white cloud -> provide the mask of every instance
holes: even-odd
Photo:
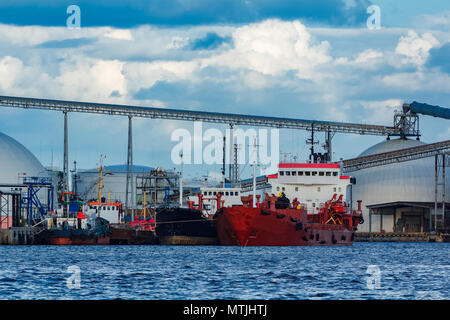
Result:
[[[393,120],[393,111],[401,107],[404,101],[400,99],[387,99],[389,100],[377,101],[358,101],[363,107],[364,109],[369,111],[370,117],[370,122],[380,124],[391,124]]]
[[[317,74],[313,71],[316,66],[329,62],[332,58],[328,55],[329,43],[325,41],[319,43],[315,43],[306,27],[298,21],[293,21],[267,20],[260,23],[256,23],[238,28],[233,32],[232,36],[234,44],[234,48],[228,51],[203,61],[203,66],[223,66],[232,69],[247,69],[259,72],[266,75],[277,76],[283,75],[287,71],[296,71],[297,77],[305,79],[313,79]]]
[[[181,48],[185,46],[189,43],[189,37],[182,37],[176,36],[172,38],[170,43],[165,47],[168,49],[177,49]]]
[[[353,60],[349,60],[349,58],[345,57],[341,57],[335,60],[336,65],[351,66],[363,69],[373,70],[377,68],[380,64],[384,63],[383,59],[384,55],[382,52],[371,49],[367,49],[357,55]]]
[[[411,29],[406,37],[401,37],[397,46],[394,52],[404,57],[400,62],[404,64],[409,64],[411,63],[417,66],[421,66],[425,63],[429,56],[429,51],[430,49],[439,45],[439,41],[430,33],[425,33],[421,36]]]
[[[433,15],[422,15],[420,18],[419,23],[425,27],[427,28],[431,28],[435,29],[435,28],[448,30],[450,27],[450,11],[446,11],[439,14]]]
[[[4,90],[10,90],[14,85],[18,85],[17,81],[22,74],[23,68],[23,64],[21,60],[17,58],[9,56],[6,56],[0,60],[0,87]]]
[[[122,71],[124,63],[116,60],[108,61],[98,60],[87,58],[77,58],[63,63],[61,67],[61,75],[55,79],[59,85],[61,94],[65,97],[70,97],[73,99],[80,99],[106,102],[107,101],[120,101],[122,98],[110,97],[113,92],[121,96],[127,95],[126,81]]]
[[[124,72],[123,72],[127,79],[129,88],[131,92],[136,92],[143,88],[148,88],[153,86],[158,81],[173,81],[186,80],[195,81],[193,74],[197,70],[199,69],[199,62],[195,60],[191,61],[166,61],[144,62],[129,62],[124,67]]]
[[[390,74],[383,76],[381,80],[383,84],[387,87],[391,88],[395,87],[400,88],[405,92],[423,91],[427,91],[435,93],[441,93],[448,94],[450,91],[450,76],[447,74],[435,71],[426,72],[420,71],[414,72],[406,72]]]
[[[114,29],[109,27],[85,28],[77,29],[70,29],[63,27],[52,27],[30,26],[17,26],[0,24],[0,39],[16,46],[35,46],[50,41],[58,41],[67,39],[88,38],[98,37],[110,33],[114,31]]]
[[[105,37],[108,38],[120,40],[126,40],[130,41],[134,40],[134,39],[130,30],[122,29],[114,29],[104,34]]]

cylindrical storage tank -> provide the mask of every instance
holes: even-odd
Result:
[[[385,209],[387,214],[383,216],[382,225],[382,229],[387,232],[392,232],[395,230],[394,226],[398,221],[405,209],[399,208],[402,206],[408,207],[407,203],[413,204],[414,209],[407,209],[410,211],[416,211],[425,216],[428,220],[430,205],[434,204],[435,198],[435,156],[426,158],[415,160],[372,167],[347,173],[356,179],[356,183],[353,187],[353,203],[355,209],[357,200],[362,200],[363,215],[365,222],[357,228],[359,232],[369,232],[369,209],[366,207],[376,205],[381,208],[393,208],[391,209]],[[402,139],[393,139],[381,142],[369,148],[359,155],[360,157],[398,150],[422,145],[426,144],[418,140]],[[380,232],[380,215],[372,214],[372,232]],[[450,181],[446,180],[446,201],[450,201]],[[439,188],[438,201],[442,203],[442,192]],[[392,210],[392,214],[389,214],[390,210]],[[418,222],[423,224],[423,220]],[[394,222],[394,216],[397,218]]]

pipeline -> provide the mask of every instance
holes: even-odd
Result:
[[[421,103],[414,101],[414,102],[410,104],[410,111],[413,113],[417,113],[445,119],[450,119],[450,109],[438,106],[434,106],[423,103]]]

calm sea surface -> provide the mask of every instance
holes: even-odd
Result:
[[[168,246],[0,246],[0,299],[201,299],[450,299],[450,243],[356,243],[351,247],[260,247]]]

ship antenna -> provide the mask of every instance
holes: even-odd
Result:
[[[180,207],[184,206],[183,205],[183,154],[181,151],[180,156],[180,171],[179,186],[180,200],[179,198],[180,203]]]
[[[311,138],[307,139],[306,142],[306,143],[311,145],[310,150],[310,163],[316,163],[317,157],[318,156],[314,151],[314,145],[320,143],[314,139],[314,125],[311,125]]]
[[[223,157],[222,174],[222,187],[225,188],[225,176],[226,158],[226,154],[225,156],[226,148],[226,138],[224,135],[223,140]]]
[[[257,137],[255,134],[254,141],[254,151],[255,153],[253,161],[253,208],[256,208],[256,167],[258,164],[258,150]]]
[[[99,173],[98,190],[97,202],[100,203],[102,202],[102,189],[104,188],[103,183],[103,174],[102,176],[103,170],[103,160],[107,157],[103,155],[100,155],[100,164],[98,169]]]

